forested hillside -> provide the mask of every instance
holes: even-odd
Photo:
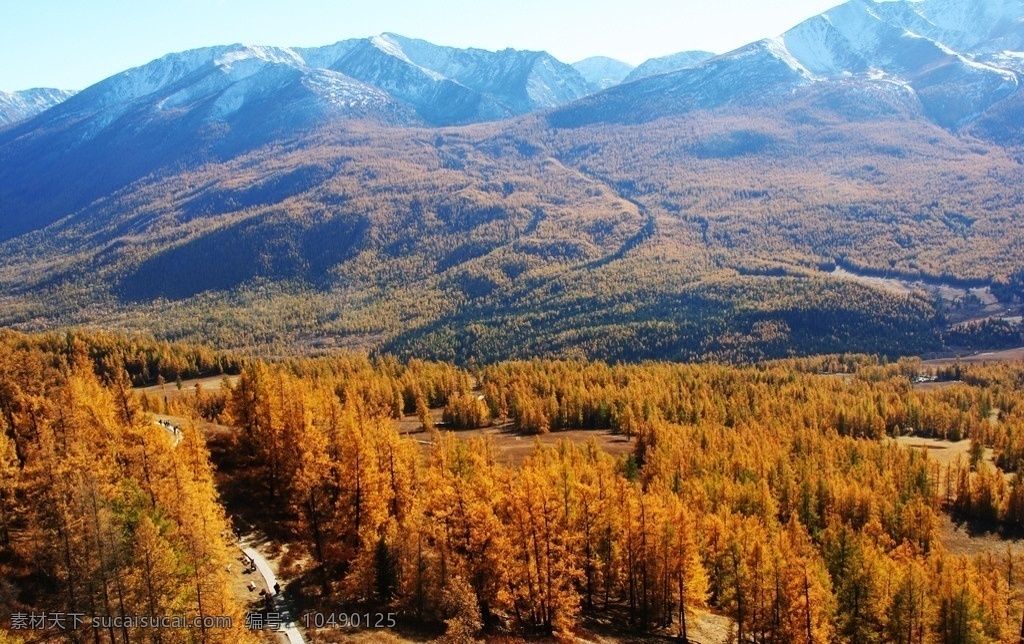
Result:
[[[0,325],[34,331],[78,326],[152,332],[160,337],[275,357],[355,349],[468,362],[539,357],[750,360],[843,351],[882,352],[891,356],[1021,345],[1022,251],[1021,9],[1020,2],[853,2],[808,19],[785,33],[715,56],[675,56],[640,67],[650,71],[602,90],[544,52],[461,50],[390,34],[310,48],[222,46],[175,53],[111,77],[35,117],[0,131]],[[893,277],[911,284],[882,291],[872,282],[828,275],[837,265],[857,277]]]
[[[770,113],[740,109],[676,116],[642,124],[560,128],[538,120],[454,130],[398,130],[347,124],[224,160],[152,176],[94,203],[54,226],[4,242],[0,268],[2,324],[30,330],[77,324],[155,331],[159,336],[276,355],[349,347],[461,360],[560,355],[613,359],[714,357],[744,359],[851,350],[904,355],[944,348],[992,347],[985,339],[949,338],[941,308],[925,293],[896,295],[825,275],[837,263],[859,272],[992,288],[1010,315],[1021,295],[1019,165],[1011,149],[955,135],[896,107],[852,122],[846,115],[860,94],[806,94]]]
[[[185,641],[199,633],[202,641],[229,643],[255,641],[244,626],[241,604],[230,594],[226,569],[233,557],[229,547],[229,525],[213,485],[213,474],[204,440],[194,425],[184,425],[177,440],[140,408],[123,365],[125,357],[142,358],[125,343],[121,350],[107,351],[103,337],[30,338],[4,333],[0,339],[0,632],[0,641],[20,642],[19,633],[30,635],[28,642],[45,633],[66,641]],[[193,627],[157,628],[112,620],[143,616],[187,619]],[[14,629],[13,641],[3,628]]]

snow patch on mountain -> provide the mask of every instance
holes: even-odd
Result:
[[[0,126],[11,125],[31,118],[61,103],[75,95],[74,91],[46,88],[36,88],[32,89],[14,92],[0,92]]]
[[[480,95],[484,104],[497,104],[508,114],[519,114],[564,104],[590,93],[587,82],[577,70],[544,52],[508,49],[495,52],[475,48],[463,49],[439,46],[424,40],[408,38],[395,34],[382,35],[413,64],[422,69],[427,69]]]
[[[632,65],[609,57],[595,56],[573,63],[572,67],[580,73],[594,91],[598,91],[609,88],[622,82],[634,68]]]
[[[1017,51],[1024,42],[1024,0],[906,0],[879,2],[868,0],[850,0],[796,26],[781,36],[788,50],[810,70],[819,74],[861,73],[874,66],[893,71],[914,72],[941,61],[942,55],[957,55],[968,59],[1009,49]]]
[[[693,51],[685,51],[661,57],[650,59],[642,63],[634,69],[624,78],[623,82],[630,82],[658,74],[671,72],[694,67],[705,61],[715,57],[712,52],[695,50]]]
[[[65,104],[67,111],[82,114],[94,113],[107,108],[115,108],[145,97],[177,84],[202,67],[211,63],[220,55],[231,50],[232,47],[219,46],[186,51],[167,55],[145,65],[127,70],[102,81],[82,91],[76,96],[76,100]]]
[[[929,117],[943,126],[956,129],[974,120],[991,105],[1017,90],[1020,65],[1004,66],[1000,58],[982,53],[995,37],[1014,33],[1024,21],[1024,0],[993,0],[991,4],[974,0],[899,0],[895,2],[877,2],[870,0],[851,0],[801,23],[781,36],[781,41],[796,60],[813,73],[824,78],[870,78],[877,74],[906,82],[919,96]]]
[[[306,61],[292,49],[261,46],[236,46],[224,52],[214,59],[214,64],[220,67],[230,69],[233,64],[241,62],[256,61],[261,61],[266,63],[288,65],[298,67],[306,65]]]
[[[293,48],[294,52],[300,56],[311,69],[331,69],[340,61],[352,52],[356,47],[365,42],[365,39],[347,39],[333,44],[319,47]]]
[[[803,76],[811,79],[815,75],[789,52],[782,41],[777,39],[766,39],[760,42],[764,45],[765,50],[787,65],[794,71]]]
[[[301,82],[304,87],[314,94],[324,99],[332,106],[340,109],[361,108],[390,105],[395,101],[384,91],[357,81],[340,73],[327,70],[315,70],[303,76]]]
[[[789,52],[813,73],[825,76],[862,73],[881,63],[888,64],[888,60],[878,60],[901,50],[898,46],[900,39],[911,34],[904,29],[888,24],[879,18],[872,5],[858,0],[853,0],[803,22],[782,35],[782,41]]]
[[[444,75],[427,66],[419,65],[408,57],[402,47],[401,43],[391,34],[384,34],[370,39],[371,43],[383,52],[419,69],[432,79],[440,81],[445,79]]]
[[[902,0],[895,2],[878,3],[877,12],[887,20],[908,30],[944,44],[957,51],[977,53],[991,53],[1004,49],[1020,49],[1024,42],[1024,2],[1020,0]]]

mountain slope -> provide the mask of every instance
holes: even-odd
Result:
[[[650,59],[642,63],[634,69],[624,78],[624,82],[629,82],[654,75],[693,67],[715,56],[712,52],[700,51],[685,51],[666,56]]]
[[[46,88],[37,88],[15,92],[0,92],[0,126],[9,125],[29,119],[46,110],[66,100],[75,94],[74,91]]]
[[[774,95],[786,95],[796,88],[813,82],[813,76],[788,53],[777,40],[763,40],[709,60],[695,67],[657,75],[611,88],[549,113],[548,122],[557,127],[573,127],[600,122],[631,123],[650,121],[667,116],[684,114],[697,110],[711,110],[730,104],[750,105],[768,100]]]
[[[957,137],[926,120],[904,88],[877,82],[871,101],[857,82],[844,89],[812,82],[774,107],[736,104],[640,123],[549,129],[538,119],[464,129],[384,128],[365,122],[340,122],[285,144],[275,143],[236,157],[145,178],[86,207],[50,227],[0,244],[0,322],[33,328],[75,323],[145,329],[163,337],[204,338],[215,344],[278,353],[342,347],[372,347],[462,360],[564,353],[620,359],[772,356],[805,351],[924,351],[942,346],[932,301],[925,296],[896,296],[828,277],[816,267],[835,265],[978,284],[1009,284],[1021,266],[1013,249],[1023,242],[1020,211],[1022,170],[1001,148]]]

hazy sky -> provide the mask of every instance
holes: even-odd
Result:
[[[648,58],[690,49],[704,49],[721,53],[763,37],[777,35],[795,24],[840,2],[836,0],[577,0],[286,0],[0,0],[0,90],[18,90],[38,86],[80,89],[127,68],[140,65],[170,52],[211,45],[236,43],[293,46],[324,45],[348,38],[391,32],[457,47],[542,49],[569,63],[592,55],[607,55],[636,65]]]

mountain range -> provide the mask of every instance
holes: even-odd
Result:
[[[315,48],[222,46],[171,54],[71,95],[35,93],[3,113],[10,125],[0,130],[0,323],[28,328],[81,324],[143,329],[171,338],[213,338],[214,343],[286,352],[348,345],[462,358],[566,353],[608,358],[721,356],[733,358],[874,347],[892,353],[940,348],[949,334],[947,313],[927,297],[895,294],[825,276],[819,269],[840,264],[860,271],[993,289],[1012,304],[1024,280],[1022,213],[1024,1],[851,0],[774,37],[719,55],[689,51],[631,66],[603,57],[566,65],[544,52],[462,50],[390,34]]]

